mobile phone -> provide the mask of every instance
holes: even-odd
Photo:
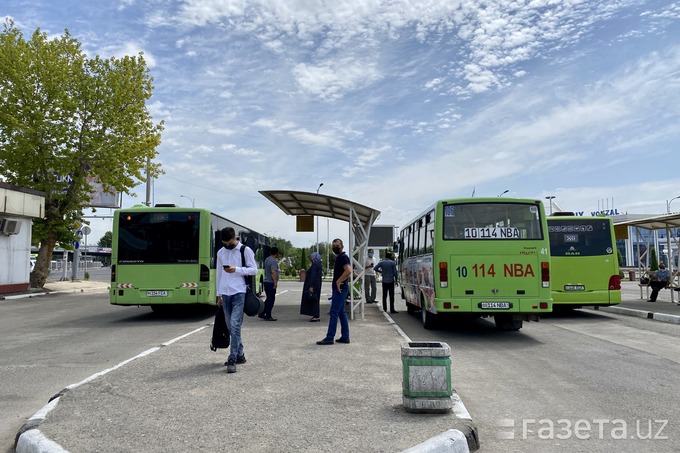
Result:
[[[230,265],[224,265],[223,267],[225,271],[231,267]]]

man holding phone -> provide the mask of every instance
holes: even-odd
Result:
[[[228,373],[236,373],[236,364],[246,363],[241,336],[241,327],[243,322],[246,287],[245,277],[257,275],[257,266],[253,250],[239,242],[233,228],[228,227],[221,229],[221,239],[224,246],[217,252],[216,271],[216,285],[217,303],[224,311],[226,321],[230,329],[230,352],[226,364]],[[244,247],[245,267],[242,266],[241,253],[241,247]]]

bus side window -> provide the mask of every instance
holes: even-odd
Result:
[[[419,223],[419,235],[418,254],[422,254],[426,253],[426,246],[427,242],[426,233],[426,226],[425,219],[420,219],[418,225]]]
[[[222,246],[221,237],[221,230],[215,229],[213,232],[213,239],[214,241],[212,245],[212,252],[210,260],[210,267],[214,269],[216,265],[216,257],[219,250]]]
[[[426,248],[425,253],[433,253],[434,235],[434,222],[432,216],[428,215],[427,219],[426,230]]]

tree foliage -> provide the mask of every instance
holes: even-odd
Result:
[[[98,246],[99,247],[108,248],[112,247],[112,233],[111,231],[107,231],[99,240],[97,244]]]
[[[658,265],[658,261],[656,249],[653,246],[650,251],[650,271],[655,271],[659,269]]]
[[[82,50],[79,42],[66,31],[63,36],[51,39],[38,29],[27,41],[11,21],[6,21],[0,37],[0,178],[9,183],[46,192],[45,218],[35,220],[33,240],[41,243],[35,269],[31,276],[32,286],[42,287],[49,273],[50,257],[57,242],[69,245],[75,238],[75,222],[81,219],[83,209],[90,202],[91,182],[100,183],[106,191],[127,193],[140,182],[146,181],[146,170],[151,178],[161,174],[160,164],[153,161],[157,154],[163,123],[154,124],[145,104],[152,94],[153,86],[143,55],[103,59],[98,56],[89,59]]]

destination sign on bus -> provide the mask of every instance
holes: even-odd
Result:
[[[519,229],[510,227],[486,227],[482,228],[464,228],[464,239],[519,239],[521,238]]]

